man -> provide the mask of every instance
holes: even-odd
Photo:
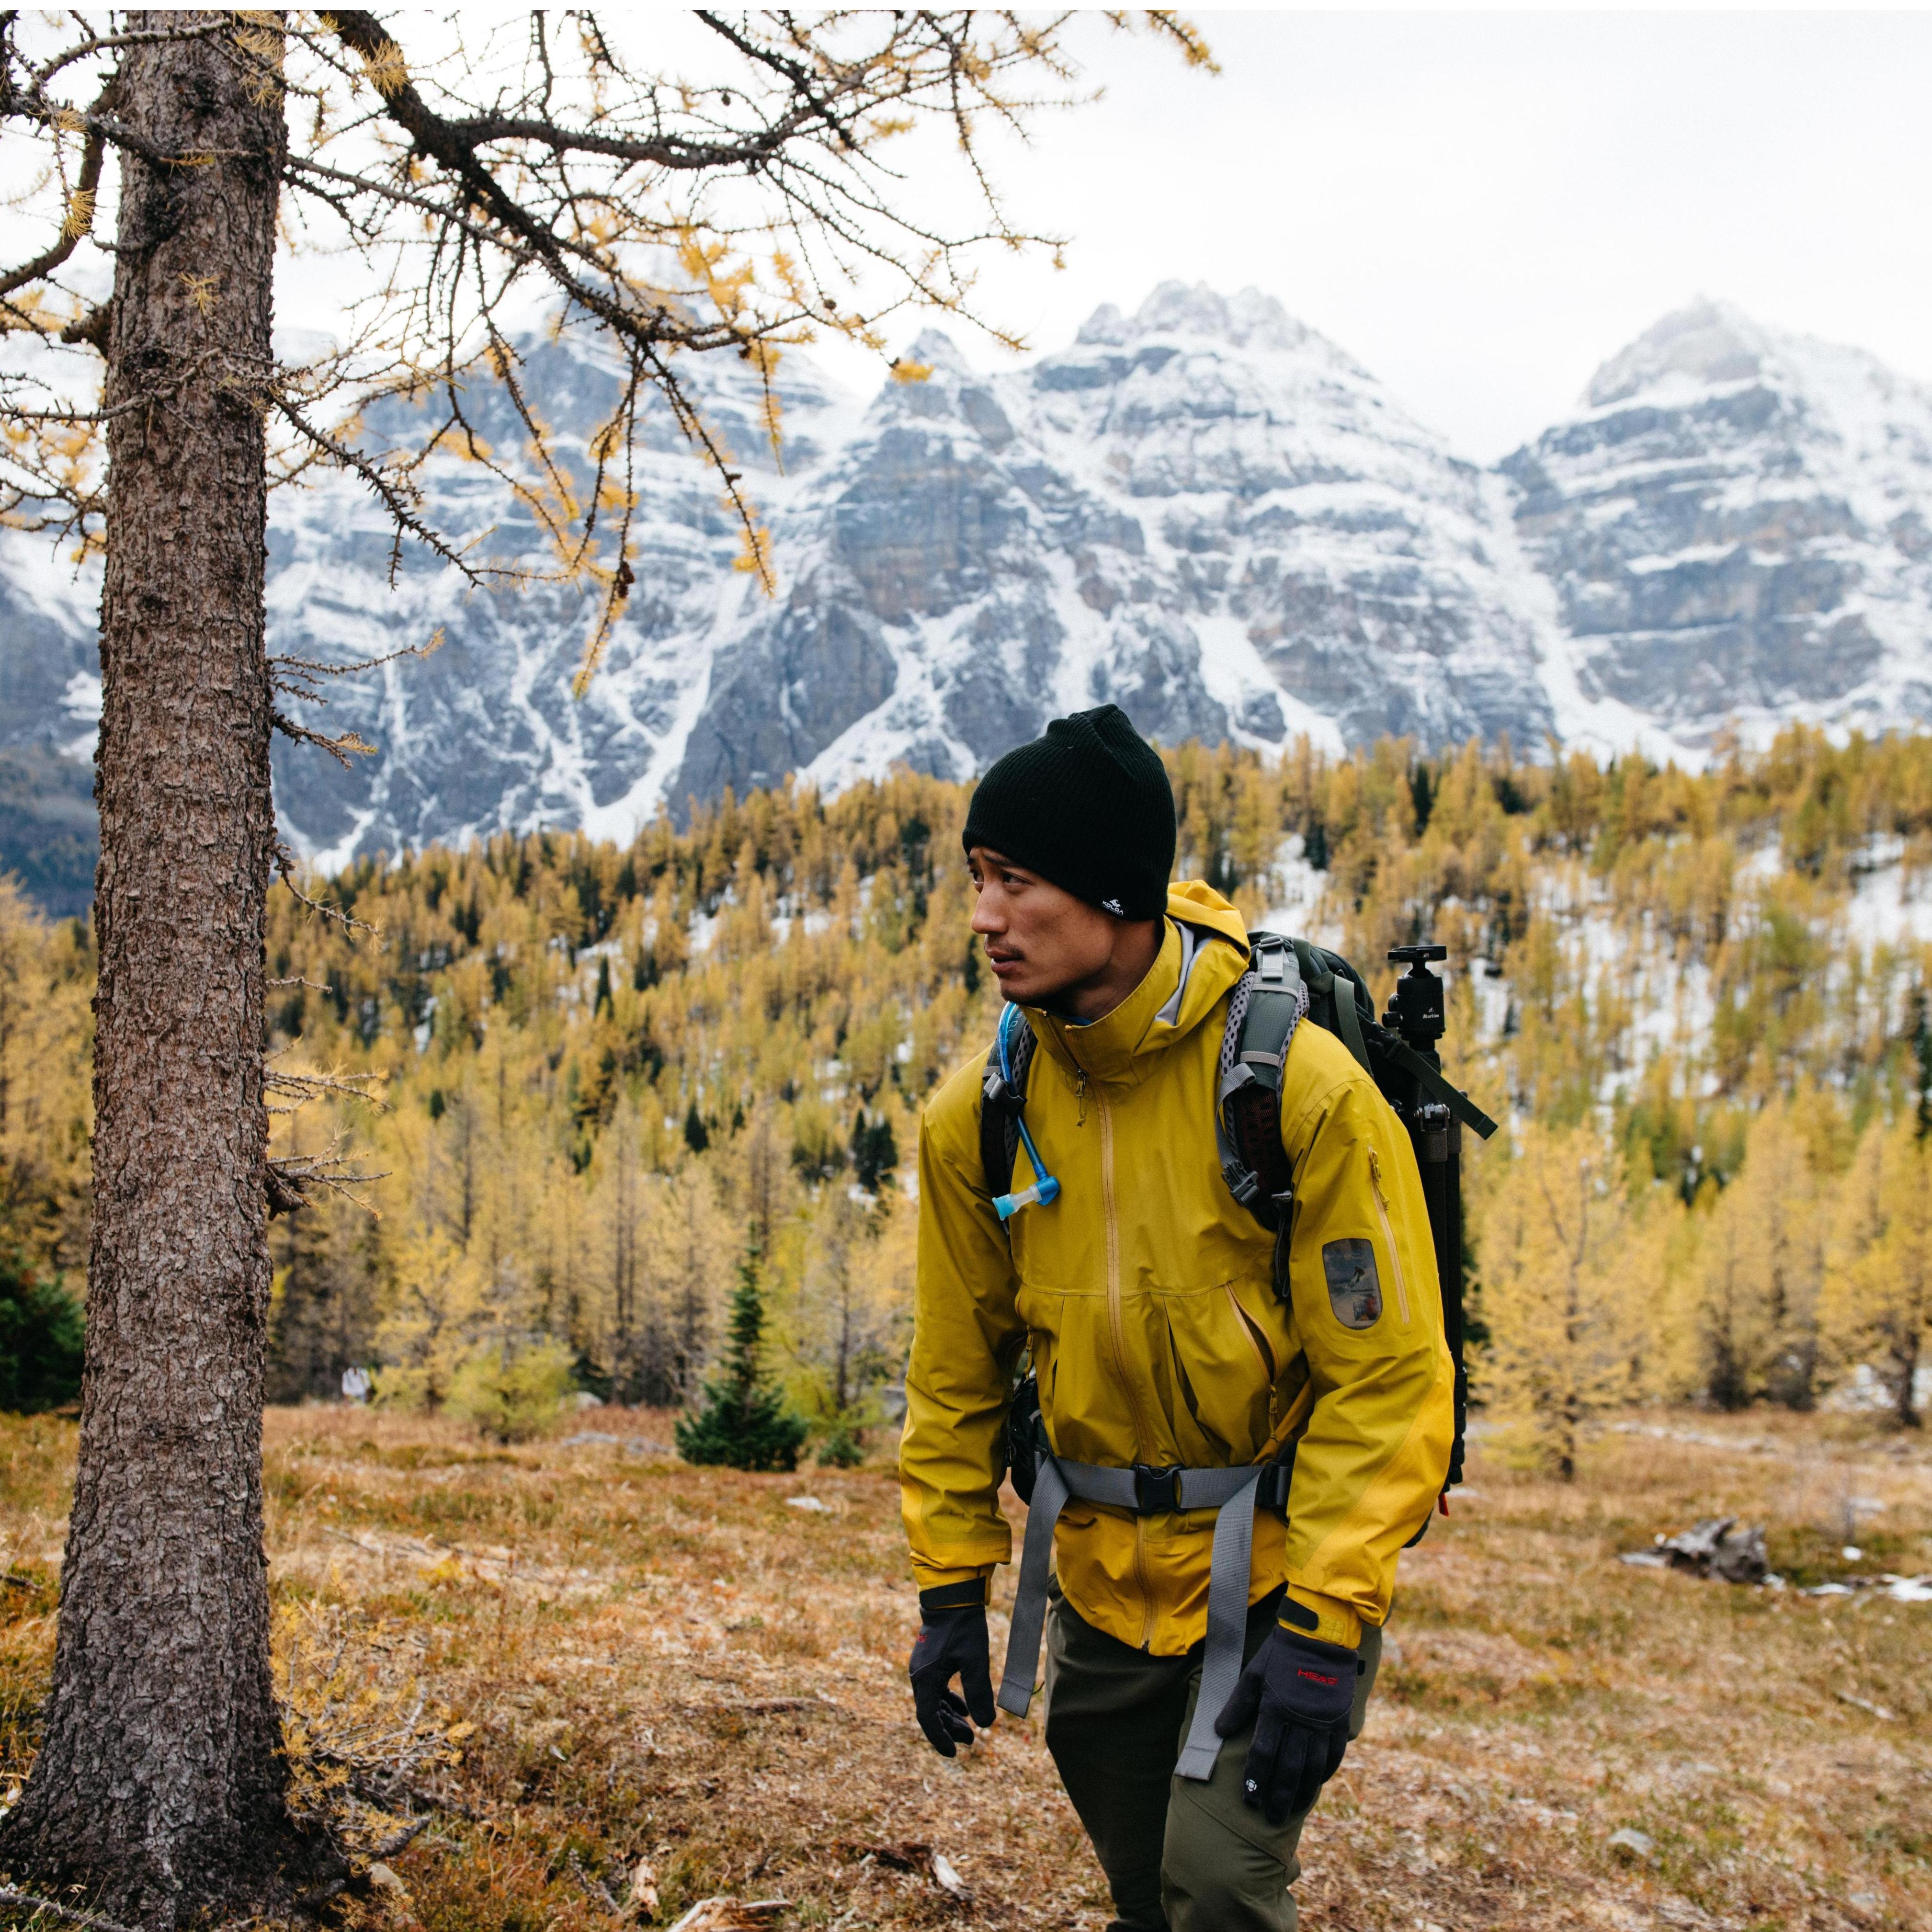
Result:
[[[1452,1432],[1453,1383],[1426,1204],[1408,1133],[1341,1041],[1310,1022],[1294,1026],[1282,1060],[1280,1132],[1294,1181],[1283,1289],[1276,1292],[1274,1237],[1231,1195],[1213,1129],[1229,997],[1250,963],[1244,922],[1225,899],[1198,881],[1169,889],[1176,819],[1163,765],[1116,706],[1064,718],[992,766],[974,794],[963,838],[978,897],[972,924],[1002,988],[1036,1039],[1023,1113],[1032,1146],[1060,1184],[1004,1222],[991,1198],[979,1133],[983,1054],[938,1090],[921,1124],[916,1310],[901,1464],[904,1512],[922,1617],[910,1669],[921,1726],[944,1756],[994,1719],[985,1604],[989,1577],[1012,1550],[999,1499],[1005,1420],[1022,1356],[1029,1352],[1054,1462],[1100,1486],[1126,1485],[1126,1506],[1071,1499],[1058,1516],[1047,1640],[1046,1742],[1112,1886],[1117,1932],[1293,1932],[1296,1847],[1305,1816],[1363,1721],[1400,1551],[1424,1523],[1444,1480]],[[1196,1477],[1281,1462],[1292,1448],[1284,1520],[1241,1493],[1253,1528],[1220,1672],[1233,1690],[1196,1732],[1218,1513],[1176,1507]],[[1018,1702],[1030,1689],[1031,1662],[1022,1655]]]

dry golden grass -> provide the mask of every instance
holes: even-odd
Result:
[[[320,1408],[272,1413],[267,1472],[273,1586],[306,1787],[332,1781],[399,1813],[427,1796],[443,1808],[390,1864],[406,1895],[380,1883],[344,1904],[350,1924],[404,1932],[564,1932],[616,1924],[640,1863],[652,1868],[660,1925],[712,1893],[791,1900],[779,1924],[812,1927],[1104,1925],[1105,1891],[1033,1726],[1006,1722],[956,1765],[933,1757],[913,1726],[902,1673],[916,1613],[886,1468],[772,1478],[698,1472],[594,1440],[493,1450],[452,1424]],[[1706,1514],[1768,1521],[1774,1562],[1802,1580],[1837,1570],[1850,1498],[1884,1504],[1856,1516],[1866,1569],[1932,1570],[1932,1446],[1826,1420],[1652,1415],[1598,1438],[1574,1487],[1518,1475],[1478,1448],[1468,1496],[1405,1562],[1386,1669],[1369,1726],[1309,1828],[1300,1898],[1309,1928],[1932,1926],[1932,1605],[1745,1590],[1618,1565],[1614,1553]],[[2,1424],[0,1771],[23,1772],[51,1656],[52,1598],[73,1426],[45,1419]],[[601,1411],[578,1426],[664,1442],[667,1418]],[[926,1847],[944,1853],[974,1892],[962,1906],[933,1883]],[[1649,1834],[1652,1859],[1624,1863],[1606,1840],[1624,1826]],[[365,1846],[395,1822],[358,1809]]]

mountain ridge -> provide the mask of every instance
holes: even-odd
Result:
[[[1897,374],[1866,352],[1762,326],[1732,305],[1702,299],[1664,318],[1596,372],[1578,410],[1498,466],[1518,491],[1517,523],[1531,558],[1553,586],[1583,687],[1647,711],[1658,725],[1690,749],[1730,724],[1756,738],[1789,719],[1870,730],[1922,720],[1932,707],[1932,389]]]
[[[1330,746],[1405,733],[1430,751],[1473,736],[1696,759],[1727,723],[1760,736],[1787,718],[1881,728],[1932,716],[1932,393],[1863,352],[1763,326],[1730,304],[1700,299],[1664,317],[1598,368],[1574,411],[1490,469],[1462,458],[1349,355],[1265,294],[1165,282],[1131,314],[1102,304],[1066,346],[997,374],[976,370],[942,331],[922,332],[908,355],[931,374],[854,398],[796,354],[780,370],[787,435],[782,470],[760,433],[757,376],[729,359],[694,362],[691,380],[768,520],[779,582],[769,599],[734,565],[740,534],[664,412],[646,421],[632,558],[638,584],[587,697],[569,692],[592,616],[586,593],[550,581],[516,595],[464,593],[454,574],[412,556],[388,588],[388,534],[378,508],[343,476],[274,504],[268,612],[274,649],[359,668],[333,681],[322,723],[382,747],[350,770],[278,746],[278,802],[287,836],[313,862],[545,824],[620,837],[661,808],[800,774],[832,787],[896,760],[962,778],[1064,710],[1114,698],[1152,735],[1278,746],[1304,733]],[[0,548],[0,747],[85,754],[98,692],[87,582],[14,536]],[[424,472],[430,512],[446,530],[529,566],[545,562],[540,532],[472,468],[439,458]],[[616,379],[594,342],[542,336],[525,344],[524,386],[568,436],[595,422]],[[481,428],[514,444],[507,406],[485,390],[470,399]],[[447,641],[427,662],[372,662],[441,629]]]

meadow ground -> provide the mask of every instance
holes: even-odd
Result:
[[[1006,1721],[954,1765],[931,1755],[913,1725],[902,1672],[916,1618],[889,1468],[754,1477],[685,1468],[665,1457],[666,1416],[591,1410],[541,1443],[500,1449],[445,1421],[314,1407],[270,1413],[266,1480],[278,1643],[302,1790],[346,1812],[382,1868],[340,1907],[346,1926],[424,1932],[532,1932],[674,1921],[705,1896],[788,1900],[780,1927],[1104,1926],[1105,1891],[1032,1724]],[[1845,1571],[1932,1571],[1932,1444],[1843,1420],[1674,1414],[1637,1417],[1596,1437],[1571,1486],[1515,1474],[1479,1444],[1454,1516],[1405,1558],[1384,1672],[1369,1724],[1306,1834],[1303,1923],[1314,1928],[1932,1927],[1932,1604],[1738,1588],[1618,1564],[1616,1554],[1711,1514],[1767,1522],[1773,1565],[1798,1584]],[[0,1776],[24,1774],[52,1657],[53,1594],[74,1438],[71,1423],[42,1418],[0,1422]],[[934,1882],[935,1851],[971,1891],[963,1901]],[[1626,1827],[1649,1840],[1648,1855],[1608,1842]]]

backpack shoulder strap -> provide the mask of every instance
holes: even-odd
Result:
[[[989,1194],[996,1198],[1010,1192],[1020,1140],[1020,1120],[1036,1042],[1034,1033],[1016,1006],[1004,1006],[988,1056],[982,1083],[980,1120],[980,1143],[982,1171]]]
[[[1296,1028],[1309,1009],[1310,994],[1297,945],[1270,932],[1250,934],[1251,963],[1231,995],[1220,1060],[1216,1107],[1216,1141],[1224,1178],[1234,1198],[1270,1230],[1279,1231],[1283,1204],[1292,1189],[1292,1176],[1280,1135],[1280,1087],[1283,1064]]]

